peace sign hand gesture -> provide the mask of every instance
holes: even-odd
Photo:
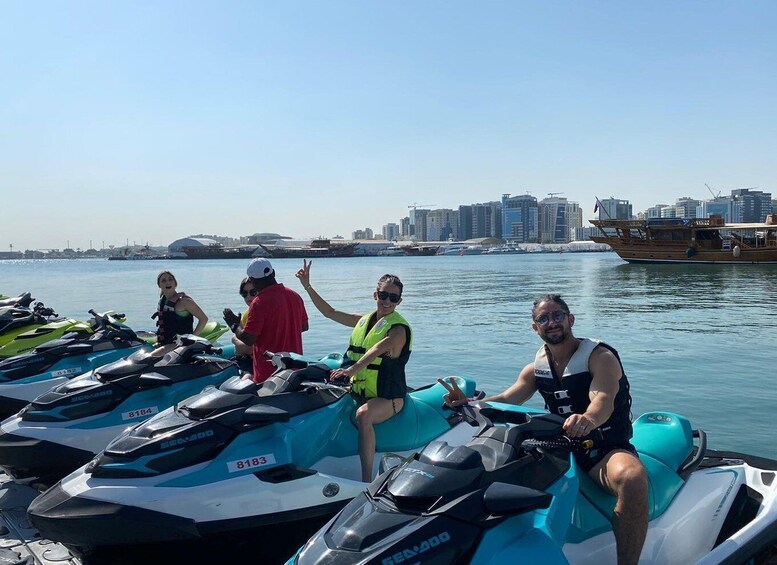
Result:
[[[450,379],[448,383],[442,378],[438,378],[437,381],[449,392],[443,396],[445,404],[453,408],[469,404],[469,400],[464,392],[459,387],[455,379]]]
[[[303,268],[299,269],[295,275],[300,281],[303,287],[307,290],[310,286],[310,269],[312,265],[312,259],[308,264],[307,260],[303,260]]]

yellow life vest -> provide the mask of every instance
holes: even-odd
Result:
[[[374,312],[363,316],[359,321],[352,332],[347,353],[348,358],[357,361],[372,347],[386,337],[393,326],[400,325],[406,327],[407,335],[406,343],[397,359],[381,356],[375,359],[364,369],[352,376],[351,381],[353,391],[367,398],[379,397],[384,398],[404,398],[407,389],[404,369],[412,349],[412,331],[410,325],[405,318],[396,312],[390,314],[380,319],[368,330],[370,319],[378,314]]]

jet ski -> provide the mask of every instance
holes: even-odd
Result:
[[[221,548],[251,544],[251,554],[269,563],[288,558],[303,541],[366,486],[361,479],[355,411],[357,405],[347,388],[328,382],[331,367],[316,362],[300,368],[292,363],[288,369],[277,371],[261,385],[236,377],[162,412],[118,436],[93,461],[68,476],[37,498],[27,510],[32,524],[46,538],[63,543],[81,555],[107,556],[161,547],[203,548],[214,542]],[[408,393],[403,409],[393,418],[376,426],[377,459],[385,452],[407,455],[440,436],[450,443],[464,443],[472,436],[472,428],[442,404],[443,386],[437,383]],[[475,382],[469,378],[453,377],[469,395],[475,394]]]
[[[87,338],[101,327],[101,319],[107,317],[114,321],[123,323],[125,319],[124,314],[119,314],[110,311],[95,315],[87,321],[81,321],[70,318],[63,318],[51,320],[47,323],[29,329],[17,335],[0,347],[0,360],[32,351],[36,348],[48,342],[65,337],[72,337]]]
[[[31,352],[0,360],[0,418],[4,419],[14,414],[33,400],[53,387],[59,385],[76,376],[129,355],[141,348],[150,352],[153,348],[149,343],[138,337],[134,331],[108,314],[99,314],[90,309],[98,329],[86,337],[80,333],[67,334],[62,338],[45,343]],[[208,322],[201,336],[214,343],[227,330],[223,324]]]
[[[13,340],[19,335],[49,323],[59,320],[54,310],[45,306],[42,302],[38,302],[31,308],[26,308],[13,306],[0,308],[0,348]]]
[[[161,357],[146,349],[141,349],[124,358],[102,366],[65,382],[44,393],[0,425],[0,466],[16,481],[34,479],[36,485],[49,486],[65,475],[85,464],[106,447],[111,440],[129,427],[201,391],[207,386],[216,386],[238,373],[236,362],[227,358],[234,357],[234,345],[216,349],[207,339],[191,335],[184,335],[176,337],[176,347]]]
[[[151,349],[150,345],[138,338],[133,330],[109,317],[90,311],[98,322],[98,329],[87,337],[75,332],[43,344],[37,347],[31,352],[0,360],[0,418],[6,418],[16,412],[45,391],[77,375],[130,354],[141,347]]]
[[[6,307],[10,306],[23,307],[23,308],[28,307],[32,304],[35,299],[32,297],[30,292],[26,292],[14,297],[8,297],[0,299],[0,307]]]
[[[437,440],[380,476],[307,542],[289,564],[466,564],[543,563],[597,564],[617,562],[612,524],[614,499],[578,468],[569,450],[595,447],[596,438],[569,439],[562,432],[563,417],[496,403],[466,409],[479,428],[470,442],[460,447]],[[694,431],[686,418],[672,412],[649,412],[635,421],[633,442],[649,475],[650,524],[640,564],[744,563],[770,553],[777,556],[777,461],[706,449],[706,436],[701,429]]]

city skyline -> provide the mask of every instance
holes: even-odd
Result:
[[[342,235],[400,220],[414,203],[434,204],[437,209],[498,200],[502,194],[530,194],[539,200],[555,192],[580,205],[584,221],[593,217],[594,198],[628,198],[637,211],[684,196],[703,200],[710,186],[725,193],[744,186],[777,193],[777,178],[772,155],[777,136],[772,102],[777,80],[774,68],[777,40],[772,30],[777,4],[715,1],[699,5],[662,2],[640,5],[613,2],[558,4],[535,1],[497,1],[483,5],[460,2],[327,3],[171,2],[137,5],[86,1],[66,4],[11,3],[5,6],[0,37],[0,65],[5,87],[0,93],[0,189],[5,217],[0,226],[0,250],[73,248],[134,242],[161,246],[187,234],[275,232],[302,238]]]
[[[234,234],[230,233],[201,233],[178,234],[172,241],[155,243],[145,240],[132,240],[131,245],[129,239],[119,243],[100,241],[98,245],[93,245],[94,240],[90,238],[88,247],[70,244],[70,240],[66,240],[65,245],[60,247],[32,248],[21,248],[15,245],[9,250],[21,252],[28,250],[58,251],[67,249],[86,251],[90,249],[103,250],[118,248],[150,246],[156,248],[164,248],[177,239],[189,237],[215,238],[222,241],[227,240],[227,245],[239,245],[240,241],[258,233],[269,233],[264,230],[249,231],[245,233]],[[678,196],[668,203],[655,203],[642,210],[634,210],[631,217],[654,217],[663,209],[684,209],[683,215],[690,215],[687,201],[707,204],[721,199],[730,200],[733,193],[742,191],[747,192],[757,187],[749,187],[745,189],[732,189],[731,194],[723,194],[721,190],[716,193],[708,186],[711,198],[696,198],[685,196]],[[529,196],[536,199],[537,203],[554,199],[566,200],[581,211],[583,228],[591,228],[590,219],[601,219],[602,202],[610,200],[619,201],[633,209],[633,205],[629,199],[612,195],[605,197],[594,196],[594,208],[589,214],[579,202],[570,200],[558,193],[553,193],[552,197],[538,199],[527,193],[522,194],[509,194],[510,198]],[[396,226],[400,237],[391,239],[407,239],[406,234],[401,234],[401,224],[410,218],[406,216],[395,221],[387,221],[378,227],[366,226],[356,227],[349,231],[332,235],[324,234],[298,237],[288,233],[281,233],[277,235],[301,241],[319,238],[371,239],[367,237],[350,237],[346,234],[362,233],[367,230],[372,231],[374,239],[379,239],[383,229],[390,225]],[[407,207],[425,212],[449,210],[457,213],[461,207],[481,206],[491,204],[502,206],[502,199],[468,204],[461,204],[453,208],[411,206]],[[777,213],[777,198],[771,200],[772,208],[771,213]],[[715,209],[712,213],[722,214],[720,209]],[[742,219],[736,218],[728,221],[738,222]],[[438,238],[425,238],[430,241],[434,241]],[[507,197],[509,193],[504,193],[502,197]],[[0,253],[7,250],[0,248]]]

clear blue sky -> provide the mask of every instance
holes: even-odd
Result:
[[[593,216],[594,196],[630,199],[636,211],[683,196],[709,198],[704,182],[721,191],[750,186],[777,194],[777,43],[775,2],[385,1],[262,2],[3,2],[0,20],[0,249],[87,247],[137,241],[160,245],[196,232],[237,236],[265,230],[298,237],[348,235],[355,229],[397,222],[414,202],[446,207],[500,199],[501,193],[530,193],[540,199],[555,191],[581,204],[586,219]]]

